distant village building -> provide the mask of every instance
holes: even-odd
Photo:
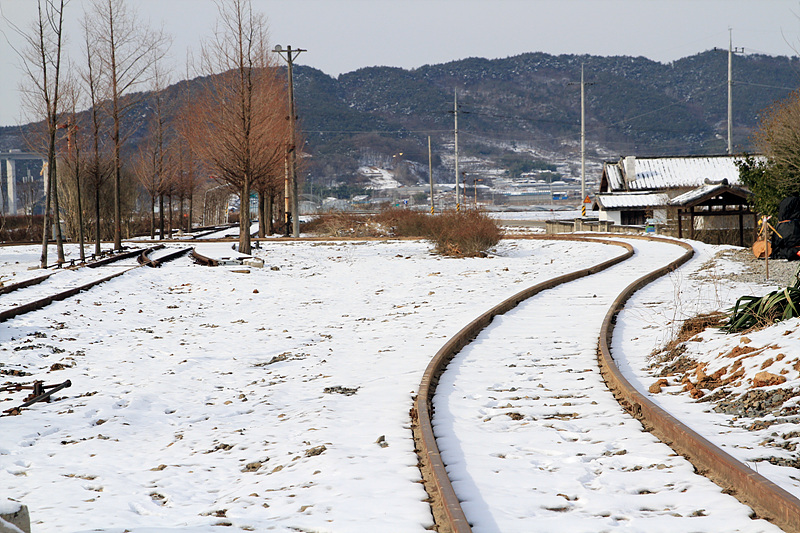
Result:
[[[604,163],[599,191],[594,200],[592,209],[597,212],[599,220],[625,226],[646,226],[658,228],[658,233],[702,240],[706,242],[749,245],[755,226],[755,216],[748,206],[749,191],[740,185],[737,163],[741,156],[719,156],[651,157],[624,157],[617,161]]]

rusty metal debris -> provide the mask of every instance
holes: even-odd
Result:
[[[20,405],[3,411],[3,415],[19,415],[22,409],[27,407],[37,402],[44,401],[49,402],[52,395],[57,392],[63,389],[71,386],[71,381],[67,380],[62,383],[50,385],[44,385],[43,381],[34,381],[32,385],[25,385],[17,384],[0,387],[0,392],[14,392],[24,390],[30,390],[31,392],[25,399],[24,403]]]

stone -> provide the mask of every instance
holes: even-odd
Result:
[[[652,394],[656,394],[661,393],[663,387],[668,385],[668,381],[662,378],[657,381],[650,386],[647,390]]]
[[[258,268],[263,268],[264,266],[264,260],[260,258],[254,258],[256,257],[252,258],[244,259],[242,262],[243,265]]]
[[[785,376],[779,375],[764,371],[757,373],[754,377],[752,381],[752,387],[755,388],[778,385],[786,382],[787,380]]]
[[[319,455],[326,451],[327,448],[323,445],[318,446],[307,449],[305,453],[306,457],[318,456]]]
[[[26,506],[17,502],[8,500],[0,504],[0,533],[19,533],[20,530],[24,533],[31,533],[29,513]]]

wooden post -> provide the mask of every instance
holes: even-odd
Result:
[[[770,249],[770,241],[769,236],[770,226],[768,222],[768,217],[764,216],[762,219],[762,227],[764,234],[765,263],[766,275],[766,279],[769,280],[769,258],[771,250]]]
[[[740,205],[738,208],[739,214],[738,213],[739,231],[739,246],[744,248],[744,233],[743,218],[743,214],[744,206]]]

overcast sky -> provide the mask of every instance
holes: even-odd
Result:
[[[748,52],[795,56],[800,48],[800,0],[253,0],[253,6],[267,16],[273,43],[308,49],[296,62],[314,67],[334,76],[363,67],[381,65],[411,68],[470,57],[500,58],[530,52],[644,56],[664,63],[716,47],[727,48],[731,27],[734,45]],[[197,46],[201,38],[209,35],[218,12],[212,0],[128,0],[151,25],[162,27],[174,37],[171,51],[176,72],[172,79],[184,78],[186,50]],[[36,0],[0,0],[0,126],[28,122],[19,108],[18,84],[21,77],[17,57],[8,44],[20,42],[8,22],[27,28],[35,16]],[[79,20],[86,0],[70,0],[67,31],[73,44],[80,42]]]

